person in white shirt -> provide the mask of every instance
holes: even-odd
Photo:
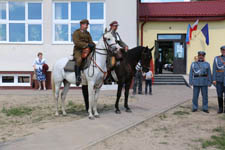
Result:
[[[153,74],[151,70],[150,71],[150,68],[148,72],[143,74],[144,77],[145,75],[145,93],[147,96],[148,92],[148,86],[149,88],[149,94],[152,95],[152,82]]]
[[[142,82],[143,78],[142,73],[142,67],[140,62],[138,62],[138,64],[136,66],[136,73],[134,77],[133,93],[134,96],[136,93],[137,85],[138,87],[138,94],[142,94]]]
[[[40,52],[36,55],[38,56],[35,60],[33,64],[33,66],[35,71],[39,86],[39,90],[41,90],[41,81],[43,84],[43,89],[46,90],[46,86],[45,82],[46,80],[46,76],[43,72],[43,66],[46,62],[44,58],[43,57],[43,53]]]

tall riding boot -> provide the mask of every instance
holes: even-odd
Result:
[[[223,113],[223,98],[219,97],[218,98],[218,106],[219,108],[217,113],[219,113],[217,114]]]
[[[75,66],[75,70],[76,82],[76,86],[79,86],[81,82],[81,78],[80,67],[79,68],[76,64]]]
[[[82,91],[84,99],[86,111],[88,112],[89,106],[89,100],[88,89],[88,85],[82,85]]]
[[[222,108],[224,104],[224,106],[223,110],[225,114],[225,97],[224,99],[224,103],[222,100]]]

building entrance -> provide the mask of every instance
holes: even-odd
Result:
[[[180,34],[178,35],[158,35],[158,39],[155,43],[156,50],[155,51],[155,73],[158,74],[168,73],[179,74],[185,74],[186,72],[186,50],[185,35]]]

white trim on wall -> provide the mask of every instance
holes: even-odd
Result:
[[[29,74],[0,74],[0,86],[24,86],[22,87],[26,86],[24,87],[30,87],[31,85],[31,75]],[[4,77],[5,76],[10,76],[14,78],[14,82],[12,83],[3,83],[2,81],[2,77]],[[18,81],[18,77],[21,77],[19,76],[29,77],[29,83],[19,83]]]

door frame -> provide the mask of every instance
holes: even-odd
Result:
[[[162,42],[173,42],[173,49],[175,54],[175,52],[174,43],[177,42],[183,42],[184,44],[184,59],[185,67],[184,65],[185,69],[185,75],[187,71],[187,45],[185,41],[186,37],[186,34],[180,33],[167,34],[163,33],[165,34],[157,34],[157,40],[155,40],[155,54],[159,53],[158,48],[159,50],[159,43]],[[158,39],[159,35],[181,35],[181,38],[179,39]]]

